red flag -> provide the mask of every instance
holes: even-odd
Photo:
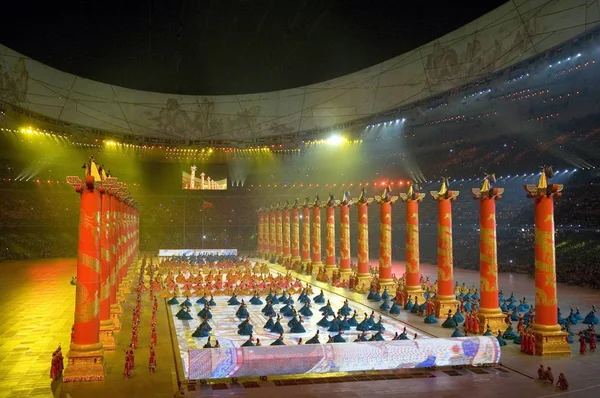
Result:
[[[205,200],[204,199],[203,205],[203,209],[213,208],[213,204]]]

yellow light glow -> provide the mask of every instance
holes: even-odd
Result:
[[[333,135],[326,140],[327,144],[334,146],[340,145],[346,142],[347,142],[346,138],[336,134]]]

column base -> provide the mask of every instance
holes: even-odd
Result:
[[[546,356],[570,356],[572,353],[570,345],[566,339],[568,334],[567,332],[562,332],[559,325],[551,326],[547,326],[534,324],[533,328],[533,332],[535,339],[535,355]]]
[[[351,269],[340,269],[340,281],[347,282],[345,281],[349,281],[352,271]]]
[[[410,296],[414,303],[414,298],[417,297],[418,299],[418,303],[423,304],[426,300],[424,293],[425,293],[421,286],[417,286],[403,286],[402,290],[405,292],[405,300],[408,300],[409,295]]]
[[[506,315],[502,313],[501,309],[492,309],[480,308],[477,315],[479,320],[479,334],[486,333],[488,325],[493,334],[496,335],[499,330],[503,333],[507,328],[506,319]]]
[[[105,350],[116,350],[116,345],[114,337],[114,333],[115,327],[111,318],[107,320],[100,320],[100,342],[102,343]]]
[[[298,256],[292,256],[291,259],[292,263],[296,262],[297,261],[301,261],[301,258]],[[303,260],[302,262],[304,262]]]
[[[452,314],[456,313],[457,306],[459,302],[455,298],[455,296],[442,296],[436,295],[434,299],[436,317],[439,319],[445,319],[448,313],[448,310],[452,310]]]
[[[325,272],[328,276],[331,281],[332,278],[334,273],[336,273],[338,269],[336,265],[327,264],[326,266],[325,264]]]
[[[105,380],[105,373],[103,357],[103,352],[102,342],[90,345],[79,345],[71,343],[69,352],[67,356],[68,361],[63,376],[63,382],[99,381]]]
[[[357,276],[357,282],[354,288],[353,289],[354,292],[364,294],[364,293],[368,293],[370,289],[372,277],[369,273],[363,273],[365,274],[358,273]]]
[[[312,270],[311,274],[314,276],[317,276],[323,266],[322,262],[318,261],[320,262],[313,262],[312,265]]]
[[[112,312],[110,314],[114,327],[114,330],[117,331],[121,330],[120,314]]]
[[[393,297],[396,293],[397,286],[393,279],[379,279],[378,284],[379,282],[380,293],[382,293],[383,292],[385,288],[387,288],[388,294]]]

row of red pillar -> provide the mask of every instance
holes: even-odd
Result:
[[[315,265],[322,266],[321,239],[321,209],[326,208],[326,246],[325,267],[339,270],[341,274],[350,272],[350,246],[349,207],[356,204],[358,211],[357,242],[358,278],[369,278],[368,205],[374,200],[365,198],[364,191],[361,197],[352,201],[321,202],[317,199],[312,203],[278,206],[258,210],[258,252],[269,257],[286,257]],[[560,339],[561,335],[557,322],[557,309],[555,249],[554,242],[553,197],[559,197],[563,186],[547,185],[541,177],[539,186],[526,186],[530,197],[535,198],[535,253],[536,259],[535,288],[536,325],[542,342],[547,342],[550,335]],[[504,316],[499,307],[499,299],[496,226],[496,201],[502,198],[503,189],[491,188],[487,181],[481,189],[472,188],[471,193],[480,206],[480,306],[479,315],[482,325],[490,325],[493,330],[504,325]],[[452,202],[460,193],[448,189],[445,180],[440,191],[431,191],[430,195],[437,203],[437,260],[438,270],[436,304],[436,316],[445,315],[449,309],[455,311],[457,304],[454,289],[452,227]],[[412,191],[412,186],[408,193],[399,195],[406,204],[406,276],[404,288],[407,294],[422,298],[423,292],[420,283],[419,256],[419,217],[418,205],[426,195]],[[391,197],[388,187],[381,197],[374,197],[380,206],[379,279],[380,285],[388,285],[392,283],[391,260],[391,207],[398,197]],[[340,207],[340,266],[335,263],[335,207]],[[282,220],[288,219],[290,210],[292,227],[291,248],[278,243],[285,240],[286,227],[278,228]],[[302,243],[299,242],[299,214],[302,210]],[[542,353],[544,344],[540,343],[537,351]]]
[[[122,312],[120,305],[126,284],[124,282],[130,268],[137,256],[139,244],[139,219],[136,204],[123,189],[124,184],[118,183],[113,177],[98,181],[91,175],[86,175],[84,182],[70,176],[69,181],[74,185],[76,192],[80,194],[80,212],[75,314],[74,329],[63,381],[88,381],[104,379],[103,351],[107,349],[116,349],[113,331],[120,329],[119,316]]]

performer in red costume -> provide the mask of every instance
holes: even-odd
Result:
[[[155,370],[157,365],[156,360],[156,356],[154,348],[154,345],[151,345],[150,348],[149,367],[149,372],[151,373],[155,373]]]
[[[597,341],[597,339],[595,333],[592,328],[592,330],[590,330],[589,335],[590,352],[595,352]]]
[[[127,351],[125,361],[124,375],[126,379],[130,378],[132,369],[133,368],[131,364],[131,357],[129,353]]]
[[[585,355],[587,351],[587,345],[585,339],[585,337],[581,331],[579,334],[580,349],[580,353],[581,355]]]
[[[152,345],[155,345],[157,343],[157,339],[156,324],[154,323],[152,323],[151,339]]]
[[[472,328],[471,332],[477,334],[481,333],[480,332],[480,321],[478,317],[479,316],[473,315],[472,319],[473,325],[472,323]]]

